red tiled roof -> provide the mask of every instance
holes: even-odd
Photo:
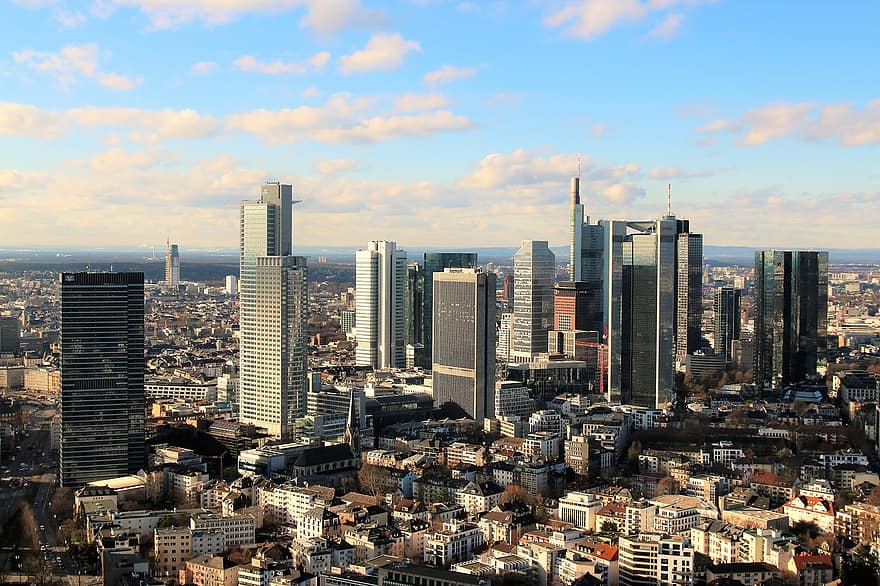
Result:
[[[805,569],[815,568],[820,565],[824,568],[833,568],[832,558],[828,555],[801,555],[793,557],[797,570],[799,572]]]

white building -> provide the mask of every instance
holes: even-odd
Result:
[[[576,527],[590,531],[594,531],[598,529],[596,526],[596,512],[604,506],[604,503],[592,493],[572,491],[559,499],[557,514],[562,521],[573,523]]]
[[[214,513],[197,513],[192,516],[190,522],[190,528],[194,530],[219,530],[225,535],[225,542],[227,546],[249,544],[255,543],[255,517],[249,514],[235,515],[224,517]]]
[[[636,535],[624,536],[619,537],[619,565],[619,586],[644,586],[650,584],[669,586],[691,586],[694,581],[694,550],[686,536],[670,536],[660,533],[644,533]]]
[[[407,271],[406,264],[406,250],[397,250],[395,242],[383,241],[370,241],[367,249],[356,251],[356,364],[360,366],[370,366],[376,369],[401,368],[405,366],[405,287]]]
[[[516,381],[500,381],[496,383],[495,394],[495,417],[513,416],[522,417],[528,415],[530,410],[530,402],[529,389],[521,383]]]
[[[511,360],[515,362],[527,362],[548,351],[548,332],[553,328],[555,265],[555,256],[549,247],[547,241],[534,241],[528,240],[522,242],[521,247],[514,256],[514,318]]]
[[[453,520],[443,523],[442,529],[426,535],[424,539],[424,559],[427,564],[437,566],[445,566],[471,559],[473,551],[484,544],[484,535],[477,525]]]
[[[288,437],[292,420],[305,414],[307,386],[307,336],[308,302],[307,265],[305,257],[292,256],[292,189],[290,185],[270,183],[262,186],[261,200],[241,203],[240,241],[240,363],[239,384],[240,420],[264,428],[274,437]]]

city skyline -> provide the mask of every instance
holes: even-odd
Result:
[[[0,142],[7,153],[0,171],[0,246],[151,246],[169,226],[184,250],[211,247],[233,248],[236,202],[256,197],[254,186],[270,178],[292,184],[303,209],[294,226],[299,244],[355,247],[378,236],[407,245],[446,246],[468,233],[471,246],[512,246],[524,239],[548,240],[554,248],[566,244],[567,184],[582,153],[582,195],[591,218],[658,217],[665,208],[665,184],[672,182],[672,211],[699,224],[708,244],[809,248],[860,247],[858,235],[880,208],[873,163],[880,138],[877,89],[861,72],[870,49],[870,26],[880,8],[864,3],[833,11],[817,5],[801,5],[794,23],[787,5],[765,6],[759,19],[730,2],[612,2],[596,0],[539,4],[351,1],[327,11],[315,2],[246,3],[182,2],[167,5],[141,0],[128,5],[16,2],[6,9],[18,25],[1,41],[0,72],[8,82],[0,107]],[[457,44],[443,42],[455,30]]]

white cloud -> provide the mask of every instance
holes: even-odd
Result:
[[[736,118],[714,120],[696,128],[695,132],[708,135],[712,138],[721,133],[727,133],[736,136],[739,144],[750,146],[763,144],[773,140],[788,139],[811,141],[833,141],[845,146],[856,146],[870,144],[880,144],[880,98],[869,101],[861,110],[850,103],[819,104],[812,102],[802,102],[798,103],[778,102],[757,107],[746,111]]]
[[[215,72],[218,68],[218,64],[213,61],[202,61],[193,64],[190,69],[191,73],[195,75],[207,75]]]
[[[522,93],[505,92],[500,92],[489,97],[485,102],[488,107],[495,107],[500,105],[504,105],[512,107],[516,107],[520,105],[522,101],[523,95]]]
[[[90,165],[95,171],[102,172],[117,172],[122,169],[140,169],[152,167],[156,162],[156,158],[150,153],[146,151],[126,151],[119,148],[114,148],[95,154],[90,160]]]
[[[300,20],[300,25],[323,34],[335,33],[346,28],[372,26],[382,23],[383,17],[381,11],[364,9],[361,0],[111,0],[113,4],[135,6],[147,15],[154,29],[169,29],[194,21],[200,21],[208,25],[221,25],[235,20],[246,14],[278,14],[294,9],[305,9],[306,13]]]
[[[472,78],[476,73],[476,67],[461,67],[445,64],[439,69],[428,72],[424,77],[425,83],[432,86],[444,84],[454,80]]]
[[[311,70],[319,70],[323,68],[330,59],[330,54],[326,52],[320,52],[308,58],[305,62],[286,62],[281,60],[277,60],[270,62],[264,62],[251,55],[244,55],[234,60],[233,64],[238,71],[271,75],[294,74],[303,74]]]
[[[670,40],[678,35],[685,15],[678,13],[668,15],[646,34],[646,38],[666,41]]]
[[[305,99],[313,99],[321,96],[322,94],[321,90],[314,86],[310,86],[301,92],[301,96]]]
[[[315,139],[333,143],[372,143],[409,137],[423,137],[446,131],[458,131],[472,128],[472,123],[467,117],[456,115],[446,110],[441,110],[408,116],[380,116],[367,119],[347,128],[321,130],[315,133]]]
[[[65,28],[75,28],[85,23],[87,19],[83,13],[77,10],[72,11],[61,8],[54,11],[53,16],[54,19]]]
[[[649,176],[654,179],[666,181],[675,179],[680,180],[711,177],[720,173],[733,170],[733,167],[726,167],[715,169],[709,169],[697,171],[687,171],[676,165],[659,168],[654,166],[649,172]]]
[[[594,138],[601,138],[607,136],[611,132],[611,128],[607,125],[603,123],[595,123],[590,127],[589,134]]]
[[[315,168],[323,175],[335,175],[354,169],[357,165],[357,161],[350,159],[327,159],[323,160],[319,160],[315,162]]]
[[[64,117],[54,111],[40,109],[32,105],[7,102],[0,102],[0,135],[30,136],[45,139],[51,139],[62,133],[66,126]]]
[[[444,108],[450,105],[450,101],[444,95],[437,93],[424,94],[408,93],[397,97],[394,101],[394,110],[400,112],[408,112],[439,109]]]
[[[115,90],[126,91],[132,89],[141,83],[141,78],[133,79],[120,74],[101,71],[98,65],[98,49],[96,44],[72,45],[64,47],[57,52],[36,51],[28,49],[11,53],[14,61],[38,72],[45,73],[55,78],[66,89],[80,78],[95,79],[101,85]]]
[[[562,29],[564,36],[593,40],[602,36],[619,25],[640,22],[653,13],[663,13],[675,8],[689,8],[714,2],[714,0],[577,0],[571,1],[546,15],[543,20],[544,27]],[[648,35],[653,38],[668,39],[676,34],[683,18],[681,14],[668,14]]]
[[[200,114],[192,109],[176,110],[148,110],[136,108],[112,107],[82,107],[69,110],[65,114],[77,124],[84,127],[101,127],[130,129],[135,132],[134,138],[147,141],[176,138],[205,138],[216,134],[221,129],[217,119],[210,115]]]
[[[364,48],[349,55],[339,57],[340,71],[344,74],[360,73],[374,71],[392,71],[397,69],[401,66],[406,55],[411,52],[421,50],[421,46],[417,41],[407,40],[398,33],[377,33],[370,38]]]

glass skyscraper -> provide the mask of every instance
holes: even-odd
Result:
[[[724,356],[725,363],[729,364],[733,362],[732,345],[733,340],[740,340],[741,334],[741,290],[733,287],[722,287],[715,290],[714,303],[714,340],[715,354]]]
[[[64,486],[79,487],[88,483],[135,473],[145,466],[144,428],[145,408],[144,382],[144,273],[98,273],[61,273],[61,444],[60,457],[61,481]]]
[[[392,241],[370,241],[366,250],[356,250],[356,364],[376,369],[399,368],[405,367],[406,319],[406,302],[407,258],[406,251],[398,249]]]
[[[755,252],[755,322],[753,375],[755,384],[766,386],[782,386],[799,382],[817,374],[817,369],[825,364],[827,344],[827,309],[828,253],[815,251],[769,251]]]

